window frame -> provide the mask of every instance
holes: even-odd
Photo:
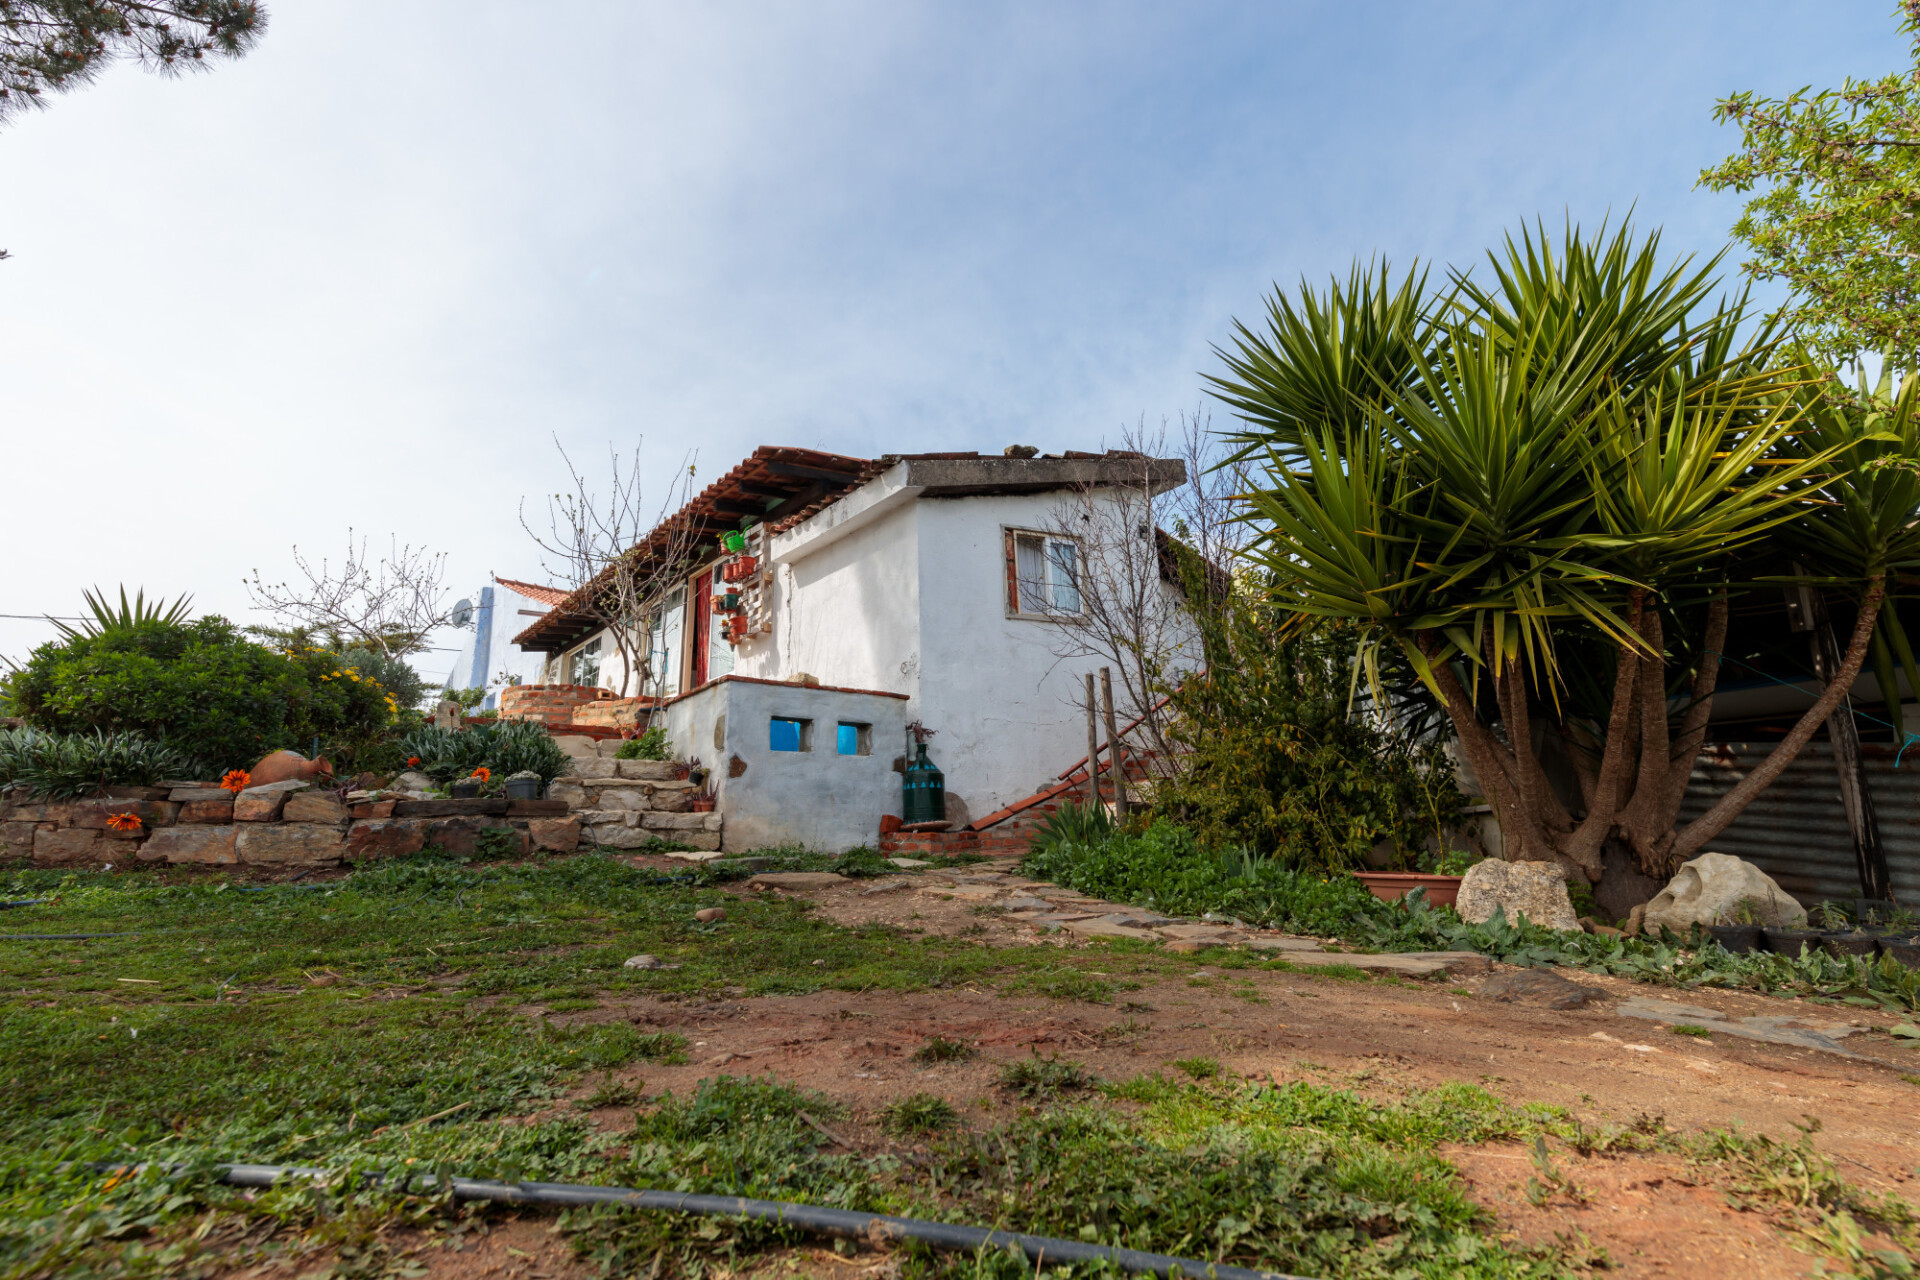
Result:
[[[858,758],[872,756],[872,723],[836,719],[835,754],[840,757]],[[854,729],[855,749],[850,752],[841,749],[842,742],[841,735],[847,729]]]
[[[769,715],[769,753],[776,756],[794,754],[811,754],[813,750],[813,731],[814,723],[811,717],[776,715]],[[796,747],[791,750],[774,746],[772,740],[773,726],[780,723],[790,723],[798,726],[798,739]]]
[[[1085,562],[1084,543],[1073,535],[1015,526],[1002,526],[1005,589],[1002,603],[1009,620],[1062,622],[1082,620],[1085,616],[1085,601],[1080,579]],[[1022,608],[1022,580],[1019,575],[1019,550],[1022,539],[1037,539],[1041,545],[1041,556],[1049,572],[1043,588],[1049,603],[1040,612]],[[1057,544],[1072,547],[1074,569],[1070,585],[1079,608],[1069,611],[1051,603],[1057,597],[1062,584],[1055,579],[1054,571],[1060,563],[1052,551]]]

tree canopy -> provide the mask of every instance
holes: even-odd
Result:
[[[1873,79],[1848,79],[1841,88],[1814,91],[1809,87],[1777,100],[1739,92],[1719,102],[1715,117],[1742,128],[1741,150],[1701,174],[1701,184],[1712,190],[1754,193],[1733,232],[1752,252],[1744,268],[1756,279],[1781,281],[1792,288],[1791,311],[1801,338],[1829,364],[1844,364],[1863,351],[1877,352],[1900,369],[1920,368],[1920,223],[1912,214],[1920,199],[1920,0],[1903,0],[1901,31],[1912,38],[1912,68]]]
[[[256,0],[0,0],[0,123],[44,102],[47,96],[90,83],[108,63],[129,58],[164,74],[202,67],[209,58],[240,57],[252,48],[268,25],[265,7]]]

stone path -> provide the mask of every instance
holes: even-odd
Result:
[[[1491,967],[1489,959],[1475,952],[1369,954],[1340,950],[1338,944],[1248,927],[1231,920],[1182,920],[1148,910],[1093,898],[1056,885],[997,871],[916,871],[912,875],[868,881],[860,893],[870,895],[912,892],[950,901],[957,900],[998,909],[1006,921],[1026,926],[1038,933],[1063,932],[1085,938],[1124,938],[1162,943],[1171,951],[1189,953],[1216,946],[1282,952],[1289,963],[1304,967],[1344,966],[1412,978],[1484,972]],[[805,891],[850,883],[846,878],[827,872],[759,873],[746,882],[749,890]]]

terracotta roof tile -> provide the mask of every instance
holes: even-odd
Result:
[[[569,593],[565,588],[547,586],[495,576],[493,580],[498,584],[528,598],[550,606],[556,606],[566,599]]]

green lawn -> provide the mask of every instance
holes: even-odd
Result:
[[[1184,1063],[1191,1080],[1096,1082],[1062,1068],[1002,1126],[938,1129],[941,1107],[922,1105],[918,1159],[841,1155],[795,1113],[831,1120],[835,1105],[773,1084],[722,1077],[643,1112],[629,1133],[599,1133],[555,1099],[583,1087],[620,1097],[611,1069],[682,1054],[681,1039],[619,1022],[568,1030],[523,1008],[580,1009],[617,994],[782,993],[921,989],[960,984],[1103,1003],[1138,977],[1189,971],[1196,961],[1130,943],[1077,952],[838,928],[789,899],[727,897],[702,873],[670,878],[592,854],[514,867],[425,858],[393,862],[317,887],[167,883],[162,875],[15,874],[0,898],[56,897],[50,904],[0,912],[0,933],[133,933],[91,941],[0,941],[0,1277],[214,1273],[220,1266],[330,1248],[337,1275],[408,1275],[413,1251],[485,1211],[445,1204],[426,1183],[370,1189],[353,1175],[370,1170],[585,1182],[757,1195],[994,1224],[1328,1276],[1571,1274],[1579,1248],[1527,1251],[1497,1241],[1435,1152],[1440,1143],[1567,1133],[1563,1117],[1517,1110],[1466,1086],[1383,1105],[1310,1084],[1253,1088]],[[782,1240],[772,1228],[600,1210],[564,1219],[577,1249],[617,1273],[699,1274],[717,1260]],[[341,1175],[326,1193],[294,1188],[249,1196],[212,1180],[218,1161],[314,1164]],[[915,1259],[910,1274],[1021,1274],[1008,1259]],[[98,1161],[155,1162],[142,1176],[96,1173]],[[679,967],[648,972],[622,967],[638,951]],[[696,924],[695,909],[725,903],[724,924]],[[1212,954],[1214,968],[1267,963]],[[426,1232],[398,1243],[396,1225]],[[538,1124],[498,1123],[539,1111]]]

